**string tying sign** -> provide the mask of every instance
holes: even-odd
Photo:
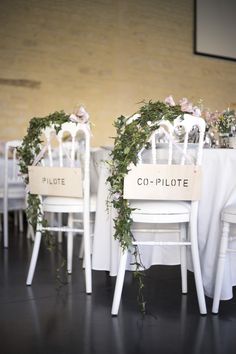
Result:
[[[132,166],[130,170],[124,179],[124,198],[129,199],[163,200],[200,200],[201,184],[201,169],[199,166],[187,165],[167,165],[145,164],[141,164],[136,166]]]

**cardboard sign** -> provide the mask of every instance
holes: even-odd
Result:
[[[201,184],[201,169],[199,166],[185,165],[165,165],[143,164],[141,165],[133,166],[124,179],[124,198],[127,199],[166,200],[200,200]]]
[[[81,168],[54,167],[28,166],[29,176],[29,189],[31,194],[35,194],[51,196],[74,197],[83,197],[82,187]]]

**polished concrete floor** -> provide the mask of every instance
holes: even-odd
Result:
[[[65,250],[65,244],[51,252],[42,245],[34,279],[32,286],[27,287],[25,283],[32,247],[31,241],[11,230],[9,249],[3,249],[1,239],[0,270],[0,354],[12,353],[17,354],[82,354],[89,353],[110,354],[173,353],[190,354],[205,353],[228,354],[236,352],[236,298],[221,304],[221,314],[217,316],[211,314],[212,300],[207,298],[208,316],[199,316],[193,274],[189,271],[189,295],[181,295],[180,286],[180,274],[178,266],[154,266],[146,272],[145,283],[145,296],[147,303],[147,314],[143,318],[137,307],[136,294],[136,285],[130,272],[126,273],[125,285],[120,310],[118,317],[112,317],[110,313],[115,280],[104,271],[93,271],[93,295],[85,295],[84,276],[81,263],[77,256],[79,247],[79,237],[76,237],[73,270],[73,275],[65,277],[63,270],[60,274],[60,281],[66,280],[67,284],[62,284],[56,280],[57,269],[61,264]]]

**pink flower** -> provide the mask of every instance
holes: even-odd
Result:
[[[167,97],[166,97],[164,102],[166,102],[164,103],[170,106],[175,106],[176,105],[174,100],[172,96],[171,95]]]
[[[189,102],[187,98],[183,97],[185,98],[183,98],[179,100],[179,104],[182,105],[187,104]]]
[[[193,107],[191,102],[189,102],[187,98],[182,98],[179,102],[179,103],[181,107],[181,111],[191,113],[193,113]]]
[[[116,201],[118,201],[120,199],[121,195],[121,194],[117,192],[113,195],[113,199]]]
[[[75,112],[70,115],[69,119],[73,122],[84,123],[88,123],[89,119],[89,115],[88,113],[83,106],[81,106],[75,110]]]
[[[70,120],[71,121],[77,123],[78,121],[78,117],[74,114],[72,113],[69,118]]]

